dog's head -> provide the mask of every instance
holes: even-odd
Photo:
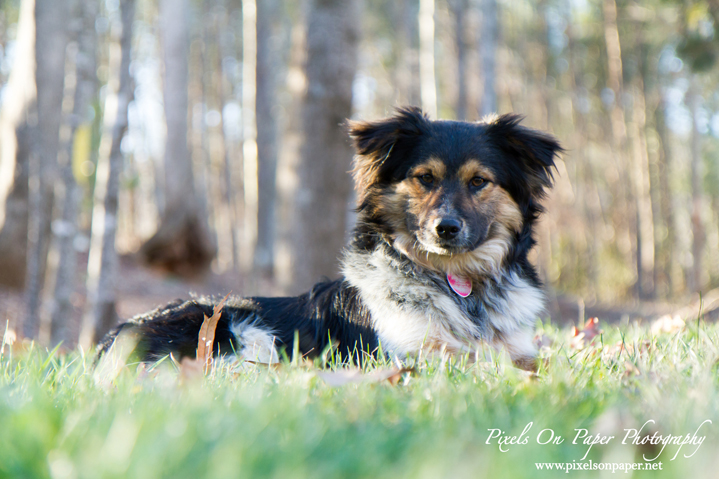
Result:
[[[500,265],[507,253],[524,236],[531,238],[531,225],[541,210],[539,201],[551,184],[554,158],[562,149],[552,136],[519,125],[520,117],[513,115],[493,117],[477,123],[450,121],[430,121],[418,108],[404,108],[388,119],[372,122],[350,122],[349,127],[357,153],[354,170],[361,224],[391,239],[393,246],[417,262],[436,270],[458,273],[486,273]]]

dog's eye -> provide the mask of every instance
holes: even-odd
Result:
[[[477,188],[481,187],[485,185],[486,181],[484,178],[477,176],[470,180],[470,185],[473,187]]]
[[[434,179],[433,175],[428,173],[419,176],[420,181],[424,184],[426,185],[430,185],[433,183]]]

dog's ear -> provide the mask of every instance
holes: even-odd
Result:
[[[419,108],[415,107],[397,108],[395,115],[386,119],[375,121],[347,121],[349,134],[352,139],[356,153],[353,171],[357,191],[360,197],[367,189],[380,180],[381,171],[385,171],[392,165],[392,160],[401,157],[400,152],[405,150],[404,141],[422,135],[429,121]]]
[[[521,167],[528,175],[531,192],[533,197],[541,197],[546,189],[552,186],[553,175],[552,170],[555,166],[554,158],[564,151],[558,142],[552,135],[519,125],[523,118],[519,115],[511,114],[506,114],[487,121],[488,134],[497,145],[506,153],[519,161]]]

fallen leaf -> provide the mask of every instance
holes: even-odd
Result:
[[[624,363],[625,369],[624,374],[623,372],[623,377],[628,378],[634,376],[641,375],[640,371],[637,367],[637,366],[627,361],[627,362]]]
[[[14,330],[10,329],[9,328],[9,320],[7,326],[6,324],[6,329],[3,338],[3,344],[13,345],[16,340],[17,340],[17,336]]]
[[[644,340],[635,344],[633,343],[626,344],[624,341],[620,341],[611,346],[606,346],[604,350],[605,356],[618,356],[622,354],[633,356],[636,354],[640,355],[649,353],[651,351],[652,343],[648,340]]]
[[[537,334],[534,338],[533,342],[538,349],[546,348],[550,348],[553,345],[554,341],[549,337],[544,334]]]
[[[675,316],[665,315],[653,322],[651,328],[651,334],[657,335],[662,333],[673,334],[684,329],[685,323],[680,316],[676,315]]]
[[[349,384],[354,384],[366,382],[375,383],[386,381],[393,385],[397,385],[405,373],[411,373],[415,372],[414,368],[391,368],[383,370],[376,370],[366,374],[362,373],[360,369],[345,369],[334,371],[320,371],[316,373],[318,377],[331,387],[337,387]]]
[[[3,336],[2,343],[0,346],[0,357],[4,353],[5,345],[12,346],[15,342],[17,340],[17,336],[14,330],[9,329],[9,321],[6,321],[6,327],[5,332]]]
[[[205,315],[198,337],[198,345],[196,359],[204,364],[205,372],[208,371],[212,361],[213,353],[213,346],[217,324],[221,316],[221,312],[224,305],[230,294],[229,292],[213,309],[213,315],[209,318]]]
[[[595,337],[602,334],[603,332],[598,325],[598,318],[594,317],[587,320],[582,330],[579,330],[575,327],[572,328],[572,337],[570,342],[570,346],[575,349],[581,349],[593,342]]]
[[[367,381],[370,382],[378,382],[387,381],[394,386],[397,385],[402,378],[405,373],[410,373],[414,372],[414,368],[393,368],[388,370],[380,370],[374,371],[366,375]]]
[[[204,376],[205,370],[205,364],[204,360],[199,359],[192,359],[188,357],[184,357],[180,364],[180,375],[182,381],[194,381]]]

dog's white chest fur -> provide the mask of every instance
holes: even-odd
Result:
[[[539,289],[514,273],[508,273],[496,287],[482,290],[480,299],[473,298],[481,303],[481,314],[473,314],[473,308],[464,307],[461,299],[453,297],[454,293],[448,288],[438,284],[438,279],[421,273],[413,274],[400,268],[396,260],[390,257],[381,248],[371,253],[350,253],[344,258],[343,272],[348,282],[358,289],[363,303],[369,310],[373,326],[378,335],[384,352],[401,355],[416,353],[421,350],[435,350],[446,348],[449,352],[471,351],[480,342],[495,344],[499,341],[506,346],[512,356],[534,355],[534,348],[531,343],[531,328],[544,305],[543,294]],[[468,304],[472,301],[471,297],[466,300]]]

